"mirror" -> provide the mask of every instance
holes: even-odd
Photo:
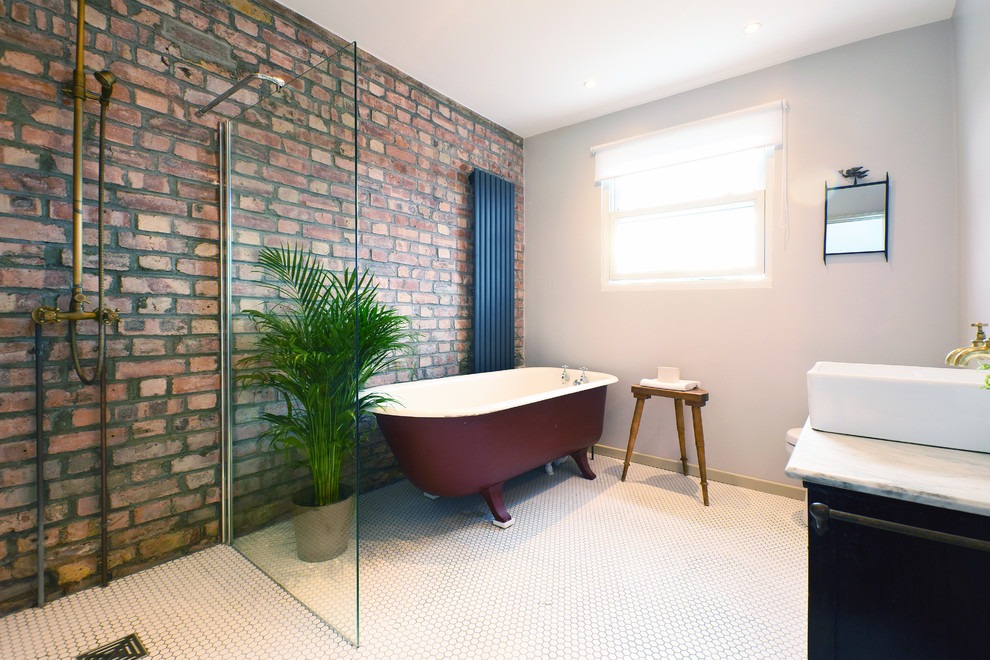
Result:
[[[827,255],[846,254],[881,253],[887,261],[887,210],[889,175],[883,181],[831,187],[826,184],[824,246],[823,260],[827,261]]]

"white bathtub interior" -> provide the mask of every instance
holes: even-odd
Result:
[[[615,383],[618,378],[608,373],[586,371],[587,382],[577,385],[562,385],[561,367],[525,367],[511,370],[449,377],[441,379],[408,382],[370,388],[369,392],[379,392],[389,395],[394,401],[384,406],[383,411],[394,415],[429,417],[450,417],[478,415],[536,402],[544,399]],[[573,379],[581,372],[573,370],[568,371]]]

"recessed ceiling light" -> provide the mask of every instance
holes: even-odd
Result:
[[[754,22],[745,26],[744,32],[748,34],[752,34],[758,31],[762,26],[762,24],[758,22]]]
[[[595,79],[588,79],[583,83],[584,87],[585,87],[590,89],[596,87],[597,83]]]

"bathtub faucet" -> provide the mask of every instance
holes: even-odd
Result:
[[[575,379],[573,385],[580,385],[587,382],[587,367],[581,367],[582,372],[579,378]]]
[[[562,366],[562,370],[561,378],[562,384],[566,385],[569,381],[568,372],[567,374],[568,365],[564,364]]]

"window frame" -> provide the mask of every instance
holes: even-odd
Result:
[[[601,181],[601,285],[603,291],[623,291],[640,290],[765,288],[772,287],[772,227],[769,200],[773,200],[778,176],[778,166],[777,149],[768,146],[764,160],[765,176],[764,188],[753,192],[630,211],[612,211],[611,180]],[[613,277],[613,229],[620,217],[645,216],[723,205],[727,202],[752,199],[758,208],[756,223],[762,231],[762,256],[762,271],[757,273],[732,273],[709,270],[703,274],[689,271],[649,271],[618,277]]]

